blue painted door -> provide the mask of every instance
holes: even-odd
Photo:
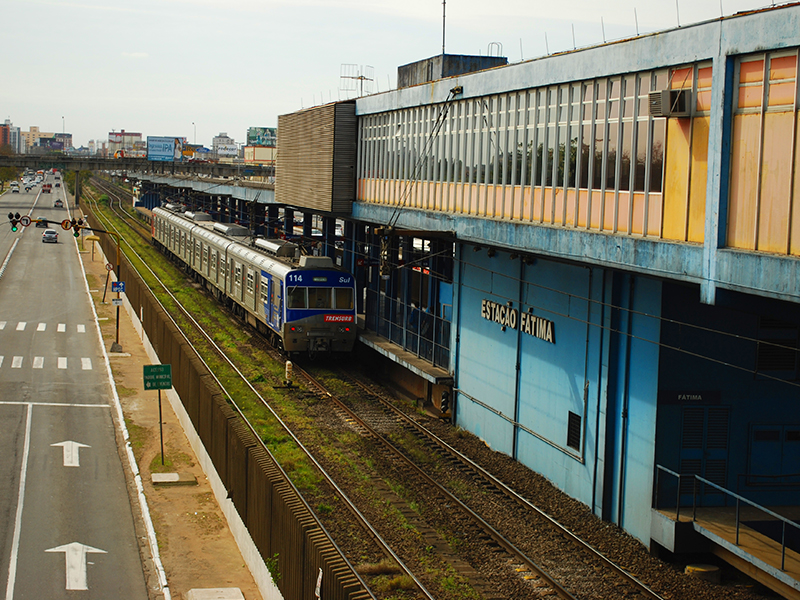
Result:
[[[717,406],[693,406],[683,408],[682,421],[680,462],[680,475],[697,475],[725,489],[727,482],[728,451],[729,435],[729,408]],[[725,506],[727,496],[714,487],[696,482],[693,477],[681,477],[681,505],[691,506],[696,493],[698,506]]]

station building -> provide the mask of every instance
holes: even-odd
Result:
[[[800,376],[798,372],[798,332],[800,328],[800,152],[798,98],[799,4],[791,4],[527,61],[426,81],[400,89],[280,116],[275,192],[251,226],[268,231],[282,223],[292,232],[298,212],[308,232],[312,217],[321,219],[320,248],[356,274],[361,287],[362,342],[386,358],[386,369],[413,393],[440,407],[443,399],[454,424],[474,433],[497,451],[508,454],[652,548],[680,551],[679,519],[664,516],[659,507],[733,507],[737,497],[800,517]],[[800,591],[797,574],[765,566],[784,585]],[[226,210],[249,219],[235,199]]]

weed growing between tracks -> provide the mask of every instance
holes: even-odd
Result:
[[[285,419],[303,425],[304,417],[302,409],[295,401],[300,389],[281,390],[284,367],[252,343],[252,332],[219,307],[215,299],[203,291],[180,269],[138,235],[132,235],[126,223],[107,208],[94,203],[92,213],[106,229],[124,231],[125,239],[122,245],[122,252],[198,351],[228,393],[230,397],[298,488],[313,491],[320,481],[316,471],[271,413],[240,377],[196,329],[177,304],[176,299],[200,326],[231,359],[248,381],[258,382],[253,385],[266,401],[276,408]],[[165,292],[163,285],[172,291],[175,299]]]

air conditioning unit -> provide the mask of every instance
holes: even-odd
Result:
[[[691,90],[679,89],[664,90],[654,91],[649,93],[649,107],[650,115],[654,117],[691,117]]]

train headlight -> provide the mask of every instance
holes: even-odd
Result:
[[[301,326],[291,326],[290,329],[290,331],[297,333],[302,333],[303,331],[303,327]]]
[[[340,326],[339,329],[339,333],[347,333],[350,331],[350,327],[346,326]]]

